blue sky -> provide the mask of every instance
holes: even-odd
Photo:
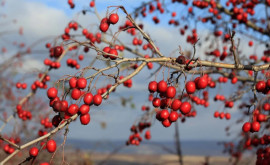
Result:
[[[151,104],[147,100],[148,96],[147,85],[153,78],[146,81],[142,81],[148,78],[149,74],[148,70],[144,69],[141,75],[134,77],[134,86],[129,90],[121,85],[117,90],[118,94],[112,94],[112,97],[105,104],[100,107],[91,107],[91,123],[86,126],[82,126],[79,121],[71,124],[70,129],[69,138],[94,139],[92,140],[108,139],[123,140],[127,139],[130,134],[129,130],[134,121],[139,118],[142,113],[139,106]],[[18,38],[18,41],[25,41],[29,42],[44,37],[57,35],[62,33],[68,22],[74,18],[76,13],[82,8],[88,8],[89,3],[84,0],[74,1],[76,5],[75,10],[70,10],[66,0],[22,0],[24,1],[9,0],[7,3],[7,12],[10,12],[10,17],[18,18],[18,24],[25,28],[25,36]],[[223,106],[221,102],[209,107],[210,108],[196,107],[198,115],[197,118],[187,119],[186,123],[180,125],[180,134],[182,140],[222,140],[227,139],[224,129],[230,123],[227,121],[213,118],[213,113],[217,110],[222,111]],[[179,30],[167,25],[167,21],[162,21],[161,26],[156,26],[150,21],[152,17],[147,17],[145,24],[145,28],[150,34],[156,42],[163,54],[168,54],[177,49],[179,44],[185,50],[192,50],[191,46],[185,43],[185,38],[179,35]],[[165,128],[156,120],[151,130],[152,136],[154,141],[165,140],[173,140],[174,131],[174,127]],[[132,11],[134,7],[139,5],[141,1],[129,0],[130,1],[121,0],[109,1],[103,0],[96,3],[98,11],[105,16],[106,8],[109,5],[124,5],[128,11]],[[117,95],[124,97],[133,96],[133,101],[136,105],[136,110],[129,107],[122,107],[118,102]],[[213,103],[212,97],[219,92],[229,96],[236,89],[229,85],[224,91],[221,86],[214,90],[210,90],[210,103]],[[44,55],[35,55],[34,61],[29,62],[30,58],[25,58],[28,63],[28,67],[32,66],[34,68],[40,65],[46,54]],[[86,16],[79,19],[82,24],[86,26],[91,23],[95,23],[96,18],[92,16]],[[235,121],[238,116],[236,112],[236,108],[230,110],[233,113],[231,121]],[[132,44],[129,37],[121,36],[127,44]],[[103,130],[100,126],[100,122],[107,122],[107,128]],[[53,77],[63,74],[68,74],[61,72],[53,72]],[[200,29],[199,35],[204,37],[204,29]],[[36,49],[42,49],[45,43],[38,45]],[[68,73],[75,73],[76,71],[68,69]],[[235,126],[235,131],[240,130],[240,126]],[[198,56],[204,58],[198,50]],[[87,57],[92,57],[95,55],[90,53]],[[166,15],[159,18],[166,19]],[[174,10],[178,9],[173,6],[171,6]],[[41,96],[45,91],[39,93]],[[247,48],[247,52],[252,49]],[[52,41],[51,37],[48,41]],[[244,43],[249,42],[244,40]],[[90,62],[86,60],[85,63]],[[176,56],[177,54],[172,55]]]

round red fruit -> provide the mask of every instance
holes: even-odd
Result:
[[[188,83],[187,81],[185,88],[186,86],[186,92],[189,94],[193,94],[194,93],[196,89],[196,85],[193,81],[189,81]]]
[[[98,94],[94,96],[93,99],[93,103],[97,106],[99,106],[102,102],[102,96],[99,94]]]
[[[208,81],[206,77],[203,77],[199,78],[196,84],[196,87],[199,89],[203,89],[207,87],[208,83]]]
[[[71,95],[72,99],[77,100],[79,99],[81,95],[81,91],[79,89],[75,88],[74,88],[71,93]]]
[[[32,157],[36,157],[37,156],[39,151],[37,147],[32,147],[29,151],[29,155]]]
[[[254,132],[258,132],[260,129],[260,123],[256,121],[255,121],[251,123],[251,131]]]
[[[152,105],[155,107],[159,107],[161,104],[161,100],[158,98],[154,98],[152,102]]]
[[[52,139],[48,141],[46,145],[46,147],[48,151],[48,152],[52,153],[56,151],[56,146],[57,148],[56,142]]]
[[[77,84],[77,78],[75,77],[71,77],[73,78],[69,79],[69,84],[70,88],[76,88]]]
[[[90,105],[91,104],[93,100],[93,96],[92,93],[86,93],[84,97],[84,102],[85,104]]]
[[[251,128],[251,123],[249,122],[248,122],[244,123],[244,125],[242,127],[243,132],[249,132]]]
[[[167,88],[167,83],[163,80],[158,83],[158,88],[157,89],[159,93],[166,92]]]
[[[157,91],[158,85],[156,81],[151,81],[148,86],[149,93],[150,91],[152,93]]]
[[[77,84],[76,84],[79,89],[84,89],[87,85],[87,80],[86,79],[82,77],[83,78],[79,78],[77,81]]]
[[[103,50],[103,52],[108,53],[110,52],[111,48],[109,47],[104,47]],[[105,58],[108,58],[109,56],[105,54],[103,54],[104,59]]]
[[[84,104],[80,106],[79,110],[82,115],[88,114],[88,113],[90,110],[90,106],[85,104]]]
[[[169,86],[166,91],[166,94],[167,98],[174,98],[176,94],[176,90],[174,86]]]
[[[87,114],[81,115],[80,118],[81,124],[86,125],[90,122],[90,116],[87,112]]]
[[[57,97],[58,91],[56,88],[52,87],[48,89],[47,94],[47,95],[49,99],[53,99]]]
[[[180,109],[181,113],[185,115],[186,114],[188,114],[191,110],[191,106],[189,102],[183,102],[180,107]]]
[[[163,120],[168,119],[169,115],[169,114],[168,110],[162,110],[159,115],[161,116],[159,117]]]
[[[112,13],[109,17],[109,22],[112,24],[116,24],[118,22],[119,18],[118,14],[116,13]]]
[[[265,90],[266,86],[266,85],[265,81],[261,81],[257,82],[256,86],[256,90],[259,92],[263,92]]]
[[[111,54],[116,55],[114,56],[109,56],[111,60],[115,60],[117,57],[116,56],[118,56],[118,53],[116,49],[110,49],[109,54]]]
[[[68,113],[71,115],[75,115],[78,111],[79,109],[78,105],[74,104],[71,104],[68,109]]]
[[[181,101],[177,99],[176,99],[172,102],[171,107],[171,109],[175,111],[176,111],[180,108],[181,104]]]
[[[109,26],[110,25],[106,22],[102,23],[101,23],[99,27],[99,28],[102,32],[106,32],[108,30]]]
[[[162,121],[162,125],[165,127],[169,127],[171,124],[170,120],[168,119]]]
[[[178,114],[176,111],[172,111],[169,116],[170,123],[171,122],[175,122],[178,118],[179,115]]]

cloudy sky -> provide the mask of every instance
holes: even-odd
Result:
[[[25,35],[18,37],[17,43],[25,42],[30,44],[42,38],[46,38],[45,41],[38,45],[33,49],[38,50],[43,48],[46,41],[51,42],[55,36],[63,33],[65,27],[70,20],[76,19],[84,26],[91,26],[91,24],[97,23],[97,19],[94,15],[78,16],[78,12],[83,8],[88,9],[89,2],[85,0],[75,0],[76,6],[74,10],[70,10],[66,0],[7,0],[3,12],[7,14],[9,20],[17,20],[16,26],[7,25],[3,28],[15,30],[22,26]],[[104,139],[127,139],[130,134],[129,128],[142,114],[139,108],[143,105],[151,105],[147,100],[148,96],[147,85],[153,78],[146,81],[141,81],[148,78],[149,74],[147,69],[143,69],[143,74],[137,76],[134,80],[134,86],[129,90],[121,86],[114,95],[116,96],[108,100],[106,105],[96,108],[91,108],[91,123],[86,126],[82,126],[79,121],[71,124],[70,129],[69,138],[93,139],[97,140]],[[180,124],[180,134],[182,140],[222,140],[227,139],[224,129],[230,122],[213,118],[213,114],[215,110],[223,110],[223,103],[218,103],[208,108],[201,107],[196,107],[198,115],[196,118],[188,119],[184,124]],[[147,18],[144,29],[148,32],[159,47],[162,53],[168,55],[173,51],[178,49],[179,44],[185,50],[192,50],[191,46],[185,43],[185,38],[179,34],[179,30],[162,23],[160,26],[156,26]],[[128,11],[132,11],[133,7],[139,5],[138,1],[132,0],[127,1],[123,0],[116,0],[108,2],[107,0],[97,1],[97,8],[101,16],[105,15],[107,6],[124,5]],[[166,140],[172,140],[174,133],[174,127],[164,128],[159,122],[155,122],[151,130],[153,141]],[[33,58],[26,58],[25,70],[30,70],[41,65],[47,54],[33,54]],[[136,105],[136,109],[131,109],[129,106],[125,107],[120,106],[118,96],[126,97],[133,96],[133,101]],[[223,92],[228,96],[233,92],[227,91],[223,91],[220,87],[216,91],[212,90],[210,96],[212,96],[219,92]],[[122,39],[126,39],[125,43],[131,44],[131,39],[121,35]],[[106,129],[101,129],[100,122],[106,122],[107,125]],[[8,34],[3,36],[6,40],[13,36]],[[237,115],[232,115],[231,122],[236,120]],[[120,13],[120,22],[124,17],[123,13]],[[237,109],[236,107],[229,112],[236,113]],[[234,133],[241,127],[236,125]],[[205,33],[201,32],[200,36],[204,37]],[[55,77],[63,72],[58,73],[54,73]],[[201,57],[199,49],[197,56]],[[6,43],[2,38],[1,42]],[[210,103],[214,103],[211,98]]]

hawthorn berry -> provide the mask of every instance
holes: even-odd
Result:
[[[179,115],[178,114],[176,111],[172,111],[169,116],[170,123],[171,122],[175,122],[178,118]]]
[[[101,21],[99,28],[102,32],[106,32],[108,30],[109,26],[108,19],[107,18],[103,18]]]
[[[57,97],[58,91],[56,88],[52,87],[48,89],[47,94],[47,95],[49,99],[53,99]]]
[[[161,110],[160,114],[159,114],[161,119],[163,120],[168,119],[170,112],[169,114],[168,110]]]
[[[174,86],[169,86],[166,91],[166,94],[167,98],[174,98],[176,94],[176,90]]]
[[[55,152],[57,146],[56,142],[52,139],[48,141],[46,145],[47,151],[51,153]]]
[[[77,81],[76,86],[80,89],[84,89],[87,85],[87,80],[86,79],[82,77],[83,78],[79,78]]]
[[[60,57],[62,54],[64,50],[62,46],[56,46],[54,49],[54,56],[56,57]]]
[[[84,97],[84,102],[85,104],[90,105],[91,104],[93,100],[93,96],[92,93],[86,93]]]
[[[80,120],[81,124],[86,125],[90,122],[90,114],[86,113],[88,114],[84,114],[80,116]]]
[[[167,83],[163,80],[161,80],[158,84],[158,85],[157,89],[159,93],[166,92],[167,88]]]
[[[207,87],[208,83],[207,79],[204,75],[203,77],[201,77],[197,80],[196,85],[197,89],[203,89]]]
[[[181,113],[185,115],[186,114],[188,114],[191,110],[191,106],[189,102],[182,102],[180,108]]]
[[[162,121],[162,125],[165,127],[169,127],[171,124],[170,120],[168,119],[166,119]]]
[[[258,132],[260,129],[260,123],[256,121],[255,121],[251,123],[251,132]]]
[[[117,57],[116,56],[118,56],[118,53],[116,49],[110,49],[109,54],[111,54],[116,55],[114,56],[111,55],[109,56],[111,60],[115,60]]]
[[[177,99],[176,99],[172,102],[171,107],[171,109],[175,111],[176,111],[180,108],[181,104],[181,101]]]
[[[159,107],[161,104],[161,100],[158,98],[154,98],[152,102],[152,105],[155,107]]]
[[[247,122],[243,124],[242,128],[243,132],[249,132],[251,129],[251,123],[249,122]]]
[[[79,89],[75,88],[74,88],[71,93],[71,95],[72,99],[77,100],[79,99],[81,95],[81,91]]]
[[[103,52],[108,53],[110,52],[111,48],[109,47],[104,47],[103,50]],[[108,58],[109,56],[105,54],[103,54],[104,59],[105,58]]]
[[[148,88],[149,92],[154,93],[152,92],[156,92],[158,87],[158,83],[155,81],[151,81],[148,86]]]
[[[77,104],[71,104],[69,107],[67,112],[71,115],[74,115],[78,112],[79,108]]]
[[[257,82],[256,86],[256,90],[259,92],[263,92],[265,90],[266,86],[266,82],[264,81],[261,81]]]
[[[116,24],[118,22],[119,18],[118,14],[116,13],[112,13],[109,17],[109,22],[112,24]]]
[[[32,147],[29,151],[29,155],[32,157],[36,157],[37,156],[39,151],[37,147]]]
[[[185,88],[186,86],[186,90],[188,94],[193,94],[196,90],[196,85],[193,81],[189,81],[188,83],[187,81]]]
[[[90,110],[90,106],[85,104],[82,104],[79,109],[80,113],[83,115],[87,114]]]
[[[102,102],[102,96],[99,94],[95,94],[97,95],[94,95],[93,99],[93,103],[97,106],[99,106]]]

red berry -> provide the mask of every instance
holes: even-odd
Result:
[[[62,46],[56,46],[54,49],[54,56],[57,57],[61,56],[64,50]]]
[[[29,151],[29,155],[33,157],[36,157],[37,156],[39,151],[37,147],[32,147]]]
[[[161,100],[158,98],[154,98],[152,102],[152,105],[155,107],[159,107],[161,104]]]
[[[265,111],[269,111],[270,109],[270,104],[269,103],[265,103],[263,106],[263,108]]]
[[[95,6],[95,2],[93,1],[90,2],[90,7],[94,7]]]
[[[224,111],[223,113],[222,111],[219,115],[219,118],[222,119],[225,117]]]
[[[55,152],[57,146],[55,141],[52,139],[48,141],[46,145],[46,149],[47,147],[48,152],[52,153]]]
[[[68,102],[65,100],[64,99],[61,103],[62,105],[60,111],[65,112],[68,108]]]
[[[180,108],[181,104],[181,101],[177,99],[176,99],[172,102],[171,107],[171,109],[175,111],[176,111]]]
[[[82,77],[83,78],[79,78],[77,81],[77,84],[76,84],[79,89],[84,89],[87,85],[87,80],[86,79]]]
[[[47,94],[48,98],[53,99],[57,97],[58,91],[56,88],[52,87],[48,89]]]
[[[217,111],[215,111],[214,116],[215,118],[219,117],[219,112]]]
[[[80,106],[79,110],[82,115],[88,114],[88,113],[90,110],[90,106],[85,104],[84,104]]]
[[[259,92],[263,92],[264,91],[266,87],[266,83],[264,81],[261,81],[257,82],[256,86],[256,90]]]
[[[157,89],[159,93],[166,92],[167,88],[167,83],[163,80],[158,83],[158,88]]]
[[[114,60],[118,57],[114,57],[119,55],[118,54],[118,53],[116,49],[110,49],[109,54],[111,54],[116,55],[114,56],[109,56],[111,60]]]
[[[99,28],[102,32],[106,32],[108,30],[109,26],[108,22],[106,21],[108,21],[107,18],[103,18],[100,24]]]
[[[97,106],[99,106],[102,102],[102,96],[100,94],[96,94],[93,98],[93,103]]]
[[[260,123],[256,121],[255,121],[251,123],[251,131],[254,132],[258,132],[260,129]]]
[[[26,89],[27,88],[27,84],[26,83],[22,83],[24,84],[21,84],[22,89]]]
[[[103,52],[108,53],[109,53],[111,48],[109,47],[104,47],[103,50]],[[104,59],[105,58],[108,58],[109,56],[105,54],[103,54]]]
[[[230,113],[226,113],[225,116],[225,117],[228,121],[231,117]]]
[[[78,105],[74,104],[71,104],[68,109],[68,113],[71,115],[75,115],[78,111],[79,109]]]
[[[181,111],[183,115],[184,113],[184,115],[189,113],[191,110],[191,106],[189,102],[183,102],[180,107],[180,111]]]
[[[174,86],[169,86],[166,91],[166,94],[167,98],[174,98],[176,94],[176,90]]]
[[[186,86],[186,90],[188,94],[193,94],[194,93],[196,89],[196,85],[193,81],[189,81],[188,83],[187,81],[185,88]]]
[[[90,116],[87,112],[87,114],[81,115],[80,118],[81,124],[86,125],[90,122]]]
[[[57,127],[60,123],[62,119],[61,119],[60,115],[55,115],[52,120],[52,125],[55,127]],[[43,135],[42,134],[42,136],[43,136]]]
[[[163,126],[165,127],[169,127],[171,124],[170,120],[168,119],[166,119],[162,121]]]
[[[151,81],[148,86],[148,87],[149,92],[153,93],[151,92],[156,92],[157,91],[157,87],[158,85],[156,81]]]
[[[233,77],[231,81],[232,85],[233,84],[237,83],[238,80],[237,77]]]
[[[90,105],[91,104],[93,99],[93,95],[91,93],[87,93],[86,95],[85,93],[84,99],[84,103],[88,105]]]
[[[249,132],[251,128],[251,123],[249,122],[248,122],[244,123],[244,125],[242,127],[243,132]]]
[[[75,88],[74,88],[71,93],[71,95],[72,99],[77,100],[79,99],[81,95],[81,91],[79,89]]]
[[[110,15],[109,18],[109,22],[112,24],[116,24],[118,22],[119,18],[118,14],[116,13],[114,13]]]
[[[38,165],[51,165],[49,163],[45,162],[41,163]]]
[[[206,77],[202,77],[198,79],[196,85],[197,88],[199,89],[203,89],[207,87],[208,83],[207,78]]]
[[[172,111],[169,116],[170,123],[171,122],[175,122],[178,118],[179,115],[178,114],[176,111]]]
[[[261,114],[257,115],[257,121],[259,122],[263,122],[267,120],[267,118],[265,114]]]
[[[168,119],[169,115],[169,114],[168,110],[162,110],[160,113],[160,118],[163,120]]]

